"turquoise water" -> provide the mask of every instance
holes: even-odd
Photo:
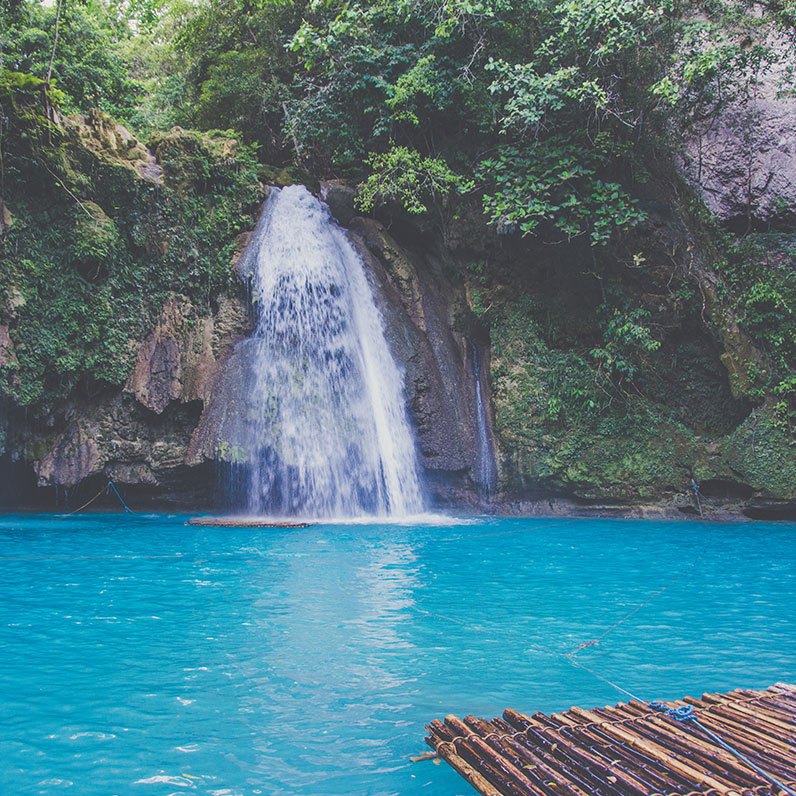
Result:
[[[674,698],[687,693],[796,680],[796,526],[781,524],[512,519],[434,526],[321,526],[305,529],[222,529],[183,527],[184,517],[95,515],[65,519],[49,516],[0,516],[0,795],[75,793],[81,796],[196,794],[432,794],[444,796],[469,793],[467,785],[444,765],[409,763],[408,757],[424,750],[424,722],[451,712],[497,716],[506,705],[529,711],[615,703],[622,694],[558,655],[599,634],[668,583],[670,587],[577,659],[644,698]]]

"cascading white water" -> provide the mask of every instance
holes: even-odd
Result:
[[[494,491],[497,480],[497,470],[490,435],[490,430],[482,380],[482,370],[477,347],[474,343],[470,342],[472,354],[472,363],[475,385],[475,398],[476,420],[478,440],[477,450],[478,460],[474,473],[476,482],[484,495],[488,498]]]
[[[422,511],[423,503],[413,434],[406,413],[402,377],[388,347],[381,318],[362,261],[343,230],[332,219],[328,208],[300,185],[272,191],[247,253],[253,277],[253,300],[258,311],[254,344],[253,417],[246,419],[250,431],[249,510],[259,514],[323,517],[375,515],[409,515]]]

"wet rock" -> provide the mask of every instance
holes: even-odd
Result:
[[[60,486],[71,486],[101,471],[101,465],[97,442],[98,428],[94,422],[74,422],[56,441],[51,451],[46,454],[43,459],[34,464],[39,486],[55,485]]]
[[[435,493],[454,483],[465,489],[469,483],[467,475],[476,461],[475,385],[464,328],[459,321],[470,313],[462,284],[447,277],[440,263],[428,252],[412,251],[398,243],[377,220],[354,217],[349,225],[352,241],[363,258],[392,353],[403,373],[409,412],[417,435],[421,460],[428,473],[438,474],[429,480]],[[250,446],[245,418],[255,410],[248,403],[254,377],[252,339],[240,339],[219,366],[202,416],[189,444],[186,462],[192,466],[217,459],[234,465],[244,461]],[[238,261],[238,271],[244,280],[252,267],[245,253]]]
[[[222,363],[228,359],[231,345],[246,330],[246,314],[241,302],[231,297],[221,297],[216,315],[201,317],[185,298],[173,297],[164,306],[155,328],[139,346],[136,362],[125,389],[90,402],[78,401],[64,409],[63,417],[71,418],[64,428],[55,423],[52,429],[29,428],[21,417],[14,427],[14,445],[24,459],[33,460],[39,486],[75,486],[89,477],[101,475],[119,483],[162,489],[188,489],[191,474],[186,462],[200,463],[214,456],[189,456],[189,445],[205,409],[215,394]]]
[[[253,392],[253,364],[252,339],[241,339],[219,364],[210,397],[196,427],[191,435],[185,459],[186,464],[194,466],[205,462],[220,461],[234,464],[243,461],[250,444],[245,419],[253,409],[248,402]]]
[[[341,225],[347,226],[357,214],[354,200],[356,195],[356,190],[343,180],[334,180],[320,183],[320,198],[328,205],[333,216]]]
[[[792,48],[792,42],[783,38],[769,42],[781,53],[782,61],[771,68],[760,81],[751,84],[748,89],[686,140],[681,162],[684,174],[695,187],[707,205],[721,221],[740,232],[768,226],[785,229],[796,229],[796,98],[781,91],[788,86],[788,70],[793,68],[796,59],[786,48]]]
[[[476,463],[475,381],[468,357],[466,336],[456,320],[469,313],[463,285],[448,278],[439,262],[428,252],[413,252],[402,246],[389,234],[381,223],[372,219],[357,218],[351,223],[352,238],[368,267],[376,293],[377,303],[384,318],[386,335],[392,351],[405,375],[405,386],[410,413],[417,431],[422,463],[428,471],[464,474]]]
[[[0,198],[0,240],[6,234],[13,224],[14,220],[12,215],[7,205]]]
[[[158,414],[162,412],[171,401],[180,398],[182,391],[182,370],[179,344],[178,340],[182,335],[182,327],[187,304],[173,298],[164,308],[156,327],[140,346],[135,367],[126,387],[142,405]]]
[[[155,328],[139,346],[135,365],[126,388],[142,405],[159,415],[173,401],[187,402],[208,400],[211,395],[219,358],[233,339],[244,331],[247,323],[245,310],[240,302],[228,297],[221,298],[216,316],[199,316],[188,300],[181,297],[172,297],[164,306]]]
[[[130,484],[155,486],[159,483],[150,466],[142,462],[134,463],[115,463],[108,466],[105,471],[108,478],[119,484]]]
[[[60,433],[44,435],[26,432],[27,451],[45,451],[34,464],[39,486],[57,486],[72,487],[93,476],[111,478],[118,483],[145,486],[157,486],[175,470],[183,469],[190,436],[198,421],[202,403],[171,404],[159,416],[145,409],[128,394],[118,393],[107,400],[74,408],[76,416]]]

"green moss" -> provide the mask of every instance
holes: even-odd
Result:
[[[219,296],[238,287],[229,265],[238,234],[251,226],[262,195],[253,153],[222,134],[205,135],[176,132],[169,135],[167,148],[183,172],[158,184],[151,175],[141,176],[134,161],[122,156],[141,146],[104,117],[91,123],[76,121],[64,150],[66,161],[49,179],[11,181],[5,199],[16,219],[4,242],[6,256],[0,279],[0,306],[5,308],[19,366],[4,378],[0,393],[38,412],[56,407],[77,388],[93,394],[104,385],[121,386],[129,375],[137,342],[150,330],[165,300],[174,293],[185,295],[200,312],[210,312]]]
[[[234,445],[226,441],[219,441],[216,447],[215,458],[219,461],[234,464],[245,464],[247,460],[246,452],[240,446]]]
[[[767,405],[752,413],[726,440],[722,449],[721,461],[738,479],[763,492],[765,496],[783,499],[796,499],[796,446],[788,433],[777,421],[774,407]]]
[[[621,499],[655,499],[664,494],[683,490],[694,462],[699,457],[699,449],[693,434],[680,424],[661,417],[656,408],[645,401],[636,401],[638,405],[629,407],[627,415],[613,418],[612,428],[598,427],[595,434],[580,433],[577,448],[571,451],[570,463],[566,469],[566,478],[575,485],[577,494],[586,497],[611,497]]]
[[[712,312],[722,331],[726,349],[723,359],[731,377],[734,391],[759,401],[768,396],[780,381],[796,370],[796,273],[792,266],[796,243],[796,235],[774,234],[755,234],[739,240],[717,233],[715,237],[723,255],[716,262],[716,269],[723,279],[711,297]]]
[[[98,275],[104,267],[112,260],[121,244],[120,235],[115,224],[96,203],[88,201],[80,204],[79,209],[74,212],[75,220],[71,235],[70,253],[80,273],[88,277]]]
[[[293,166],[287,166],[283,167],[267,167],[263,168],[262,175],[263,179],[267,184],[282,187],[297,184],[306,186],[310,191],[317,192],[319,189],[319,183],[317,179],[303,170]]]
[[[492,312],[492,371],[497,433],[520,478],[553,478],[567,484],[583,497],[645,498],[671,490],[684,481],[689,462],[694,456],[693,435],[649,402],[639,399],[628,402],[609,392],[605,383],[601,383],[592,361],[569,350],[558,350],[547,345],[536,317],[540,309],[528,296]]]
[[[492,376],[497,433],[514,477],[520,479],[552,479],[582,498],[640,501],[655,500],[686,489],[691,475],[745,483],[769,497],[792,499],[796,494],[796,449],[779,405],[772,402],[748,415],[721,388],[716,365],[703,350],[698,357],[691,349],[694,341],[687,338],[674,350],[683,367],[669,375],[667,383],[662,362],[653,362],[640,384],[650,387],[645,395],[611,392],[609,382],[599,380],[594,363],[570,348],[556,349],[546,335],[557,323],[541,324],[545,307],[528,296],[497,303],[492,296],[489,314],[493,347]],[[694,414],[684,413],[667,393],[674,389]],[[685,422],[716,429],[715,435],[699,436]],[[724,417],[714,417],[705,406],[711,399]],[[687,369],[688,387],[683,387],[681,369]]]
[[[166,183],[175,189],[202,194],[213,191],[223,184],[229,184],[230,178],[238,168],[252,168],[255,164],[251,149],[241,145],[232,131],[219,131],[197,132],[175,127],[170,132],[154,134],[148,143],[163,171]]]

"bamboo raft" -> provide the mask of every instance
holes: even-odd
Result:
[[[281,520],[277,520],[265,518],[229,517],[196,517],[187,521],[184,525],[191,526],[223,527],[264,528],[303,528],[310,527],[311,523],[299,521]]]
[[[679,722],[641,702],[633,700],[610,707],[585,710],[575,707],[561,713],[524,715],[510,709],[490,722],[467,715],[463,720],[451,715],[428,724],[426,743],[484,796],[658,796],[677,794],[723,796],[780,796],[786,793],[712,740],[693,722]],[[792,791],[796,788],[796,686],[780,683],[762,691],[737,690],[727,693],[704,694],[701,700],[689,697],[666,707],[692,706],[699,722]]]

